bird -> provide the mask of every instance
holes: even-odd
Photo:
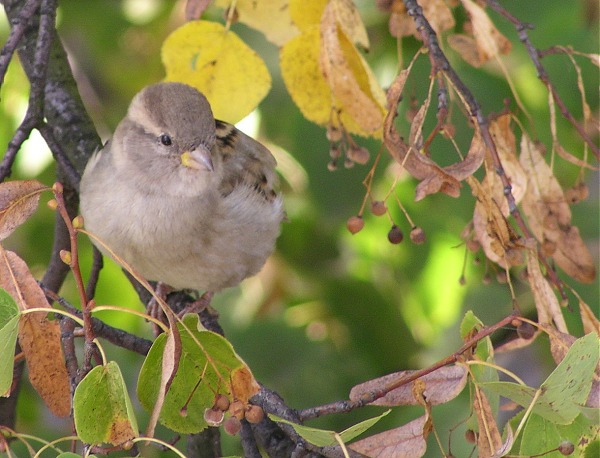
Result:
[[[167,285],[167,289],[203,291],[209,303],[215,293],[236,285],[259,272],[274,249],[285,214],[276,171],[276,160],[267,148],[228,123],[215,119],[207,98],[195,88],[179,82],[161,82],[147,86],[134,96],[124,117],[115,130],[113,137],[89,159],[80,182],[80,210],[86,228],[103,242],[97,247],[106,255],[112,251],[145,279]]]

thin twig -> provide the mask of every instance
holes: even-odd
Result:
[[[410,375],[401,377],[376,390],[365,393],[357,400],[345,400],[306,409],[298,412],[299,418],[304,421],[325,415],[348,412],[364,406],[384,396],[391,391],[399,387],[407,384],[432,372],[440,368],[456,362],[462,355],[476,345],[479,341],[511,323],[518,316],[518,312],[514,312],[509,315],[498,322],[488,327],[482,329],[469,339],[454,353],[426,368],[416,371]]]
[[[489,130],[489,121],[483,113],[477,100],[452,67],[440,46],[435,32],[423,14],[422,8],[418,5],[416,0],[403,0],[408,13],[413,19],[420,33],[425,46],[429,49],[430,59],[432,63],[434,74],[441,70],[450,81],[455,89],[467,105],[472,119],[478,126],[483,140],[491,157],[494,168],[502,183],[505,197],[510,213],[515,220],[525,239],[532,239],[533,237],[518,208],[512,190],[511,182],[507,176],[501,161],[494,141]],[[563,299],[567,299],[566,291],[555,270],[544,256],[539,255],[538,258],[543,265],[551,282],[557,289]]]
[[[487,0],[487,4],[495,11],[512,23],[516,30],[520,41],[523,43],[537,72],[538,77],[546,87],[551,94],[559,109],[564,118],[575,128],[582,139],[591,149],[597,159],[600,159],[600,147],[594,143],[585,130],[575,119],[566,106],[554,86],[551,82],[547,72],[540,59],[542,56],[539,50],[535,47],[530,39],[527,31],[534,27],[530,24],[524,23],[504,8],[495,0]]]

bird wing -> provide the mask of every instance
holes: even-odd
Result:
[[[220,153],[224,170],[222,183],[219,189],[222,195],[229,195],[237,185],[246,185],[253,188],[271,202],[277,197],[276,188],[278,184],[278,179],[275,171],[276,161],[268,149],[230,124],[216,120],[216,147]]]

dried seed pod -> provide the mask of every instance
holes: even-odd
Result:
[[[560,444],[558,448],[559,453],[566,456],[573,454],[575,450],[575,447],[573,443],[567,440],[563,440]]]
[[[232,416],[237,418],[240,420],[244,419],[245,413],[245,406],[243,402],[237,399],[236,399],[231,402],[231,403],[229,407],[229,412]]]
[[[341,148],[339,144],[335,143],[330,145],[330,149],[329,152],[330,158],[335,159],[337,159],[341,157]]]
[[[357,145],[351,145],[347,151],[347,157],[354,162],[363,165],[369,161],[370,155],[369,151],[365,148]]]
[[[241,428],[241,423],[240,421],[237,417],[233,416],[228,417],[223,424],[223,428],[227,434],[233,435],[237,435],[239,432]]]
[[[208,425],[213,426],[219,426],[223,422],[224,416],[224,412],[220,410],[213,408],[207,408],[204,412],[204,418]]]
[[[347,228],[350,233],[354,235],[362,230],[364,226],[364,219],[359,215],[355,216],[351,216],[347,221]]]
[[[387,236],[390,243],[394,244],[398,244],[402,242],[404,236],[400,228],[394,224],[389,231]]]
[[[254,405],[249,405],[246,410],[245,417],[248,422],[253,423],[258,423],[263,420],[264,416],[264,412],[262,408],[260,406]]]
[[[326,134],[326,138],[331,142],[337,142],[341,140],[342,139],[343,131],[339,127],[332,124],[328,124],[327,127]]]
[[[536,330],[534,326],[529,323],[525,322],[523,322],[518,326],[517,327],[517,333],[520,338],[528,340],[534,337]]]
[[[230,406],[230,402],[227,396],[226,396],[222,394],[218,393],[215,397],[213,408],[224,412],[228,410]]]
[[[387,213],[387,207],[384,201],[373,201],[371,204],[371,212],[376,216],[381,216]]]

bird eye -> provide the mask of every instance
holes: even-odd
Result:
[[[166,134],[161,134],[159,138],[160,142],[165,146],[169,146],[172,144],[172,140],[170,136]]]

